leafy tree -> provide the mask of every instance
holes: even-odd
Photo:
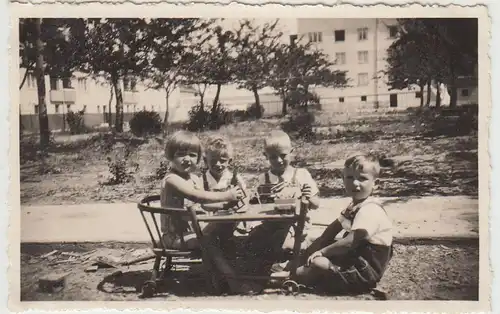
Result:
[[[235,79],[239,88],[243,88],[253,92],[255,99],[256,112],[258,113],[256,118],[260,118],[261,108],[259,90],[267,86],[270,72],[276,60],[274,55],[280,44],[280,40],[282,36],[282,32],[278,32],[277,28],[279,20],[276,20],[272,23],[266,23],[261,27],[253,25],[251,20],[246,19],[239,22],[241,23],[233,38],[236,56],[234,64]]]
[[[347,71],[334,70],[335,62],[330,61],[330,57],[320,50],[314,48],[310,42],[305,44],[295,44],[289,45],[283,44],[279,45],[275,53],[276,60],[271,71],[270,84],[282,98],[282,113],[287,114],[287,105],[293,105],[288,103],[289,94],[294,91],[304,95],[310,95],[309,88],[312,86],[321,86],[338,88],[347,86],[348,82],[346,75]],[[307,112],[309,102],[307,99],[301,104]]]
[[[116,102],[115,109],[116,113],[115,128],[117,132],[123,132],[123,93],[120,83],[124,78],[135,77],[139,77],[148,65],[148,54],[150,50],[148,43],[149,38],[147,35],[147,23],[146,19],[133,18],[110,18],[104,19],[93,18],[89,19],[80,19],[80,22],[73,31],[82,34],[82,39],[85,52],[80,55],[81,70],[95,77],[104,77],[110,84],[114,91]]]
[[[164,120],[164,130],[167,131],[169,110],[169,97],[172,91],[176,89],[178,85],[184,81],[184,74],[189,70],[188,55],[189,49],[192,44],[199,44],[204,37],[204,30],[211,24],[210,20],[176,18],[160,19],[152,19],[148,24],[147,32],[148,40],[148,44],[151,48],[151,59],[149,64],[142,76],[148,83],[149,87],[156,89],[165,89],[166,109]]]
[[[426,18],[424,19],[399,19],[400,37],[388,48],[388,66],[385,72],[388,76],[388,84],[394,89],[407,88],[414,84],[418,84],[422,90],[426,83],[429,89],[434,81],[438,87],[441,82],[448,85],[451,92],[450,106],[456,106],[457,92],[456,83],[459,75],[473,75],[475,66],[477,62],[477,19],[461,18]],[[439,106],[439,96],[435,105]]]

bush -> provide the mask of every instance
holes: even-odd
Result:
[[[258,108],[256,104],[257,103],[253,103],[249,105],[248,106],[245,113],[246,113],[246,120],[251,119],[257,119],[263,116],[264,114],[264,109],[261,104]]]
[[[160,116],[157,112],[142,110],[142,111],[135,113],[131,120],[129,122],[130,129],[132,133],[136,136],[143,136],[161,133],[162,127],[162,120]]]
[[[290,92],[287,97],[287,102],[290,108],[294,109],[298,109],[300,107],[307,107],[316,109],[321,110],[320,96],[315,93],[303,90],[304,89],[297,89],[297,90]]]
[[[197,105],[191,108],[188,114],[189,115],[189,119],[185,127],[190,131],[194,132],[208,130],[218,130],[221,126],[232,123],[234,121],[234,117],[223,105],[219,104],[214,112],[212,111],[208,111],[203,108],[206,106]]]
[[[292,113],[288,115],[288,119],[281,124],[283,131],[294,134],[299,138],[310,139],[314,136],[313,127],[315,120],[315,116],[313,112],[307,112],[303,110],[299,110],[295,109]]]
[[[84,110],[81,110],[76,112],[70,111],[66,114],[66,120],[70,129],[70,133],[73,134],[80,134],[84,133],[88,130],[87,129],[84,123],[84,114],[85,114]]]

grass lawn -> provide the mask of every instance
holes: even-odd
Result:
[[[340,172],[343,162],[348,155],[358,151],[374,151],[383,156],[386,164],[383,171],[379,196],[469,195],[477,197],[478,185],[478,143],[477,132],[461,132],[459,121],[444,118],[430,119],[408,112],[401,112],[355,117],[335,116],[322,113],[317,119],[319,137],[312,141],[295,140],[295,165],[308,168],[319,185],[321,197],[337,197],[343,194]],[[25,135],[21,141],[21,204],[67,204],[105,202],[135,202],[144,195],[157,193],[161,176],[160,166],[163,159],[163,140],[159,138],[140,139],[127,134],[115,136],[109,133],[74,135],[55,135],[55,143],[45,159],[36,157],[36,139]],[[257,175],[266,169],[267,165],[263,155],[263,139],[270,130],[280,128],[280,121],[276,119],[265,119],[258,121],[242,122],[223,127],[219,132],[231,139],[235,147],[235,164],[251,187],[255,185]],[[111,185],[104,183],[110,175],[107,160],[108,156],[113,160],[124,160],[134,180],[126,183]],[[199,137],[204,138],[214,132],[202,132]]]
[[[89,262],[80,262],[77,257],[75,263],[66,263],[50,266],[60,260],[66,260],[69,256],[53,255],[49,259],[41,256],[56,249],[60,252],[84,253],[95,249],[97,255],[121,257],[136,249],[149,247],[147,245],[135,244],[109,244],[47,245],[21,245],[21,301],[51,301],[55,300],[82,301],[139,300],[136,288],[149,278],[153,262],[131,266],[118,278],[102,285],[101,289],[97,288],[103,280],[105,276],[112,273],[115,269],[103,269],[93,273],[83,272]],[[477,244],[450,244],[442,245],[395,245],[395,254],[380,284],[380,288],[387,292],[391,300],[478,300],[479,251]],[[167,281],[168,288],[163,289],[154,300],[175,300],[181,297],[184,302],[193,299],[210,299],[237,300],[241,299],[270,300],[302,299],[309,300],[321,299],[336,300],[373,300],[372,295],[348,296],[333,296],[319,295],[311,292],[303,293],[297,296],[287,296],[279,293],[277,289],[267,289],[264,294],[256,296],[209,296],[203,281],[189,281],[186,285],[172,280]],[[66,278],[66,287],[60,292],[49,294],[38,291],[38,279],[54,272],[61,273],[71,272]]]

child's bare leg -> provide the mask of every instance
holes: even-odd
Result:
[[[317,282],[321,278],[331,269],[336,266],[326,257],[318,257],[313,260],[309,266],[304,265],[299,267],[296,272],[297,280],[301,283],[307,285],[311,285]]]

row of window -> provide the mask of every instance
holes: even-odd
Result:
[[[59,90],[59,81],[62,81],[62,89],[70,89],[74,88],[71,78],[66,78],[60,79],[56,77],[50,77],[50,90]],[[124,91],[136,91],[137,83],[136,79],[123,78],[123,87]],[[28,88],[36,88],[36,79],[34,75],[30,73],[26,79],[26,84]],[[87,91],[87,78],[78,78],[77,81],[78,89],[81,90]]]
[[[323,42],[323,32],[310,32],[307,33],[309,41],[319,43]],[[357,28],[357,35],[358,41],[363,41],[368,40],[369,28],[367,27]],[[334,30],[333,32],[334,42],[344,42],[346,37],[346,29],[340,30]],[[392,26],[387,26],[388,34],[389,38],[393,39],[397,37],[398,33],[398,27],[394,25],[390,25]]]
[[[366,64],[369,62],[368,51],[358,51],[357,54],[358,63],[361,64]],[[344,65],[347,63],[346,54],[345,52],[337,52],[335,55],[337,65]]]

